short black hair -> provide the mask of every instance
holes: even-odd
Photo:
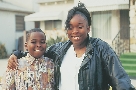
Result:
[[[84,3],[79,2],[78,5],[79,6],[74,7],[68,11],[67,19],[65,23],[65,29],[67,30],[69,27],[69,23],[71,19],[72,19],[75,14],[78,14],[75,12],[80,12],[81,13],[85,16],[88,23],[88,26],[92,25],[91,24],[91,19],[89,11],[87,10],[84,4]]]
[[[42,32],[45,36],[45,40],[46,38],[46,36],[44,32],[39,28],[36,28],[32,29],[28,31],[27,30],[26,39],[27,42],[32,32]]]

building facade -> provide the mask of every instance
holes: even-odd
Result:
[[[24,18],[25,16],[30,14],[35,12],[33,11],[28,9],[20,6],[18,5],[12,4],[12,3],[5,0],[0,0],[0,25],[1,27],[0,32],[1,30],[0,37],[0,43],[4,44],[8,54],[9,56],[13,51],[14,50],[18,49],[18,38],[24,34],[22,32],[27,29],[29,29],[33,27],[34,27],[34,26],[33,22],[24,22]],[[27,1],[29,0],[25,0]]]
[[[92,37],[100,38],[104,40],[105,41],[110,44],[117,53],[118,54],[126,52],[129,52],[130,50],[129,40],[130,36],[129,19],[129,0],[96,0],[80,0],[85,3],[87,7],[91,14],[92,20]]]
[[[133,41],[129,38],[131,37],[134,30],[130,30],[133,29],[129,27],[134,27],[134,25],[130,25],[130,23],[134,23],[135,21],[136,20],[131,17],[135,16],[132,14],[135,10],[130,10],[130,8],[134,8],[135,6],[136,5],[131,6],[130,1],[132,2],[133,1],[133,5],[135,3],[134,0],[111,0],[80,0],[81,2],[85,3],[86,6],[90,13],[92,19],[91,24],[92,22],[90,36],[103,39],[105,41],[111,45],[115,50],[119,48],[119,53],[122,52],[129,52],[135,46],[130,44]],[[35,23],[35,27],[38,27],[45,31],[48,40],[51,37],[55,38],[57,36],[66,36],[64,28],[64,24],[66,19],[66,17],[68,10],[72,8],[74,6],[76,6],[79,1],[79,0],[42,0],[38,0],[39,7],[39,11],[36,12],[27,16],[25,16],[25,22],[33,22]]]
[[[52,36],[52,38],[56,38],[56,36],[61,36],[66,37],[66,34],[64,29],[64,25],[66,18],[66,14],[67,16],[68,11],[72,6],[73,8],[74,0],[38,0],[38,2],[37,2],[39,5],[39,11],[29,15],[25,17],[25,22],[33,22],[35,23],[35,27],[37,28],[41,28],[46,34],[47,38],[47,40],[51,38]]]

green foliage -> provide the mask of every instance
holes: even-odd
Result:
[[[60,37],[58,35],[56,39],[52,38],[51,37],[48,41],[47,39],[47,47],[48,47],[56,43],[60,42],[64,42],[68,40],[68,39],[64,37]]]
[[[7,52],[5,46],[5,45],[0,43],[0,59],[8,57],[7,56]]]

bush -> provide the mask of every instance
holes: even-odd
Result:
[[[59,42],[64,42],[68,40],[68,39],[64,37],[60,37],[58,35],[56,39],[52,38],[51,37],[48,41],[47,39],[47,48],[52,45]]]
[[[0,43],[0,59],[6,58],[7,56],[7,52],[5,46],[5,45]]]

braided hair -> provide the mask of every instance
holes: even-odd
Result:
[[[46,39],[46,36],[44,32],[39,28],[35,28],[33,29],[32,29],[28,31],[27,32],[26,37],[26,41],[28,41],[28,39],[29,39],[32,32],[42,32],[45,36]]]
[[[84,4],[84,3],[79,2],[78,5],[79,6],[74,7],[68,11],[67,19],[65,23],[65,30],[68,30],[69,26],[69,23],[71,19],[72,19],[75,14],[79,14],[83,16],[87,21],[88,22],[88,26],[92,25],[91,24],[91,19],[89,11],[87,10]]]

